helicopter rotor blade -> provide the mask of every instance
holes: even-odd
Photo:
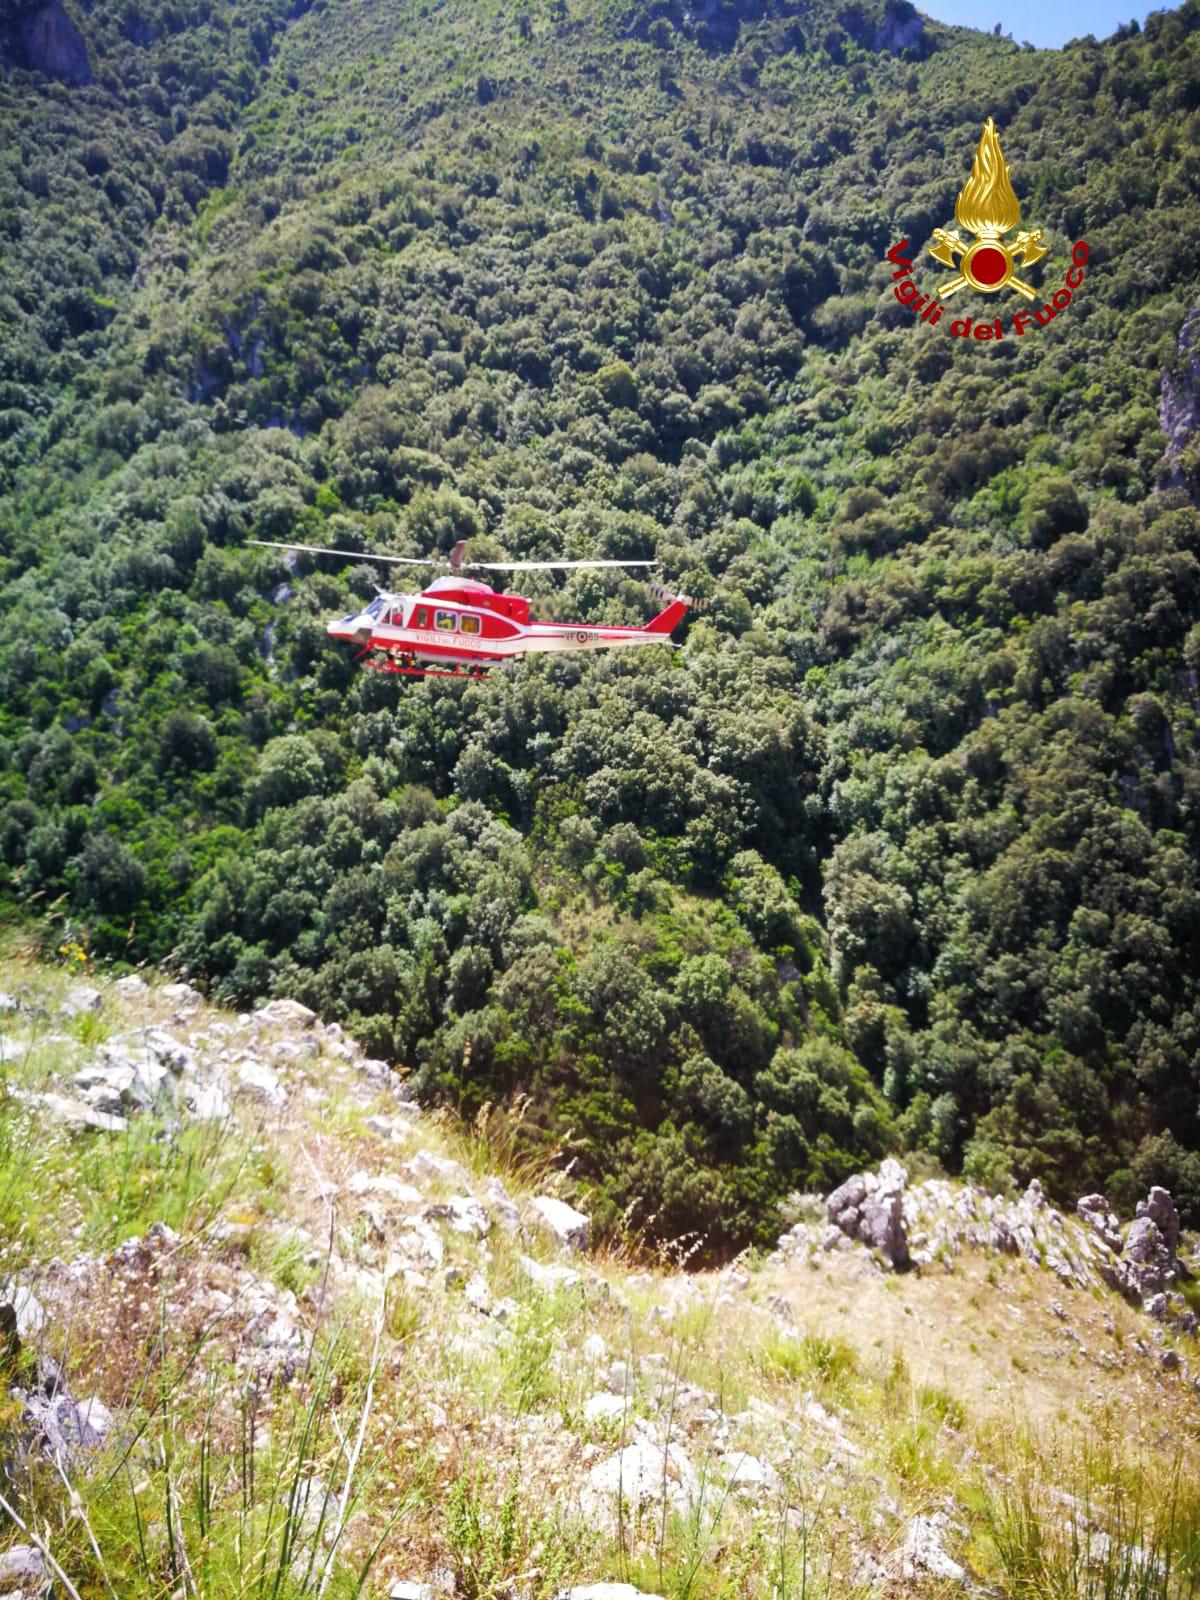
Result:
[[[638,568],[655,567],[661,564],[655,560],[578,559],[566,559],[554,561],[467,562],[462,563],[463,570],[478,570],[501,571],[596,568]]]
[[[622,560],[618,559],[566,559],[550,561],[510,561],[492,562],[463,560],[461,554],[462,542],[447,556],[413,558],[367,551],[357,551],[295,543],[252,539],[245,542],[250,545],[296,552],[327,554],[360,561],[431,567],[450,567],[452,571],[506,571],[598,568],[621,569],[658,567],[661,562],[651,559]]]
[[[366,551],[355,551],[301,544],[284,543],[275,541],[248,540],[246,544],[292,551],[327,554],[368,562],[376,561],[394,564],[425,566],[440,566],[445,564],[444,558],[409,558]]]

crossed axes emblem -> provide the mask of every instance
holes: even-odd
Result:
[[[983,234],[965,244],[957,230],[935,228],[933,235],[935,244],[928,247],[930,255],[947,267],[961,269],[937,287],[939,297],[946,298],[968,284],[978,289],[989,290],[1010,287],[1030,301],[1035,300],[1037,292],[1030,284],[1015,274],[1014,268],[1018,261],[1024,267],[1035,263],[1048,253],[1049,247],[1043,244],[1044,230],[1021,231],[1010,244],[1004,244],[999,235]],[[971,270],[973,258],[994,253],[1003,258],[1005,271],[1001,277],[992,269],[984,279]]]

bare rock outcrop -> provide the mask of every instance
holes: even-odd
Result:
[[[1079,1198],[1076,1204],[1076,1215],[1093,1230],[1105,1245],[1116,1254],[1120,1254],[1123,1248],[1120,1223],[1104,1194],[1092,1193]]]
[[[1175,1282],[1179,1275],[1177,1252],[1180,1234],[1179,1218],[1171,1195],[1163,1188],[1154,1186],[1146,1199],[1138,1203],[1135,1218],[1125,1235],[1124,1258],[1133,1283],[1143,1300],[1163,1292]]]
[[[532,1206],[539,1222],[554,1235],[560,1244],[572,1251],[581,1251],[587,1249],[590,1226],[589,1218],[557,1197],[546,1195],[534,1196]]]
[[[886,0],[881,16],[876,12],[873,16],[864,9],[850,8],[843,12],[840,19],[847,32],[861,47],[877,53],[886,51],[895,55],[907,50],[919,56],[927,53],[928,46],[923,19],[909,0]]]
[[[1163,369],[1160,382],[1159,422],[1168,441],[1160,470],[1160,488],[1183,488],[1187,483],[1184,455],[1200,424],[1200,307],[1188,312],[1183,321],[1178,340],[1178,368],[1175,374]]]
[[[42,1348],[47,1327],[47,1312],[35,1295],[25,1286],[11,1281],[0,1284],[0,1357],[11,1358],[23,1350],[38,1351],[32,1382],[11,1387],[8,1395],[20,1405],[20,1422],[15,1441],[20,1452],[55,1459],[63,1466],[79,1462],[103,1443],[113,1424],[112,1414],[98,1397],[78,1398],[69,1388],[61,1366]]]
[[[862,1243],[877,1251],[888,1265],[898,1270],[909,1265],[909,1252],[904,1217],[904,1194],[907,1182],[907,1170],[898,1162],[890,1158],[882,1163],[877,1173],[856,1174],[834,1191],[825,1202],[829,1227],[822,1242],[825,1249],[837,1248],[841,1238]]]
[[[5,59],[10,65],[38,72],[76,86],[87,84],[91,79],[91,67],[85,40],[60,0],[45,0],[41,4],[19,7],[7,24],[6,37],[0,31]]]
[[[890,1159],[875,1173],[854,1174],[821,1202],[815,1197],[793,1197],[792,1203],[804,1216],[779,1239],[775,1259],[812,1258],[817,1250],[849,1250],[864,1244],[892,1267],[942,1268],[949,1272],[965,1249],[1017,1256],[1070,1288],[1093,1290],[1107,1284],[1176,1333],[1194,1334],[1199,1321],[1176,1286],[1188,1273],[1179,1256],[1181,1233],[1179,1215],[1169,1191],[1156,1185],[1138,1205],[1135,1219],[1125,1228],[1102,1193],[1082,1195],[1071,1217],[1049,1202],[1037,1178],[1015,1200],[941,1178],[907,1187],[905,1168]]]

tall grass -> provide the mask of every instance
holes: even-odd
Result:
[[[48,1499],[43,1467],[34,1463],[15,1492],[38,1512],[30,1521],[48,1530],[48,1547],[84,1600],[104,1593],[125,1600],[159,1600],[176,1594],[226,1600],[362,1600],[383,1543],[394,1527],[421,1502],[417,1470],[404,1490],[381,1497],[375,1490],[386,1439],[364,1453],[379,1351],[354,1393],[346,1393],[346,1370],[361,1359],[358,1333],[347,1324],[325,1343],[310,1380],[274,1392],[251,1381],[238,1388],[215,1354],[200,1389],[186,1381],[193,1363],[162,1362],[155,1394],[125,1416],[121,1440],[90,1464],[88,1476],[67,1484],[70,1510],[65,1516]]]
[[[1001,1585],[1012,1600],[1190,1600],[1200,1592],[1200,1486],[1179,1461],[1161,1477],[1140,1463],[1121,1463],[1114,1472],[1112,1458],[1088,1452],[1079,1457],[1071,1489],[1049,1489],[1029,1462],[1016,1470],[986,1502],[986,1526]]]
[[[451,1486],[446,1505],[444,1535],[455,1582],[455,1592],[463,1600],[499,1600],[516,1592],[535,1597],[548,1597],[558,1592],[567,1573],[574,1568],[593,1539],[587,1530],[540,1503],[522,1487],[522,1471],[518,1461],[503,1478],[479,1462],[466,1468]]]

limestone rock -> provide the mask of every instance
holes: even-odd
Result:
[[[616,1360],[611,1365],[605,1380],[608,1388],[612,1392],[619,1395],[624,1395],[632,1392],[633,1384],[633,1376],[629,1363],[623,1360]]]
[[[543,1264],[525,1255],[519,1255],[518,1260],[524,1274],[535,1287],[549,1293],[561,1289],[571,1289],[577,1287],[581,1282],[580,1274],[573,1269],[560,1265]]]
[[[1014,1231],[1006,1218],[998,1216],[993,1221],[988,1238],[989,1247],[1003,1254],[1018,1254],[1020,1247]]]
[[[277,1289],[271,1282],[262,1282],[250,1298],[248,1308],[251,1314],[242,1336],[254,1351],[253,1363],[256,1374],[262,1378],[289,1382],[300,1368],[304,1360],[306,1341],[299,1325],[299,1307],[293,1291]]]
[[[254,1014],[256,1020],[268,1024],[279,1024],[309,1028],[318,1020],[317,1013],[293,999],[279,998],[270,1001],[258,1009]]]
[[[199,991],[186,982],[176,982],[163,986],[159,991],[160,997],[168,1003],[181,1010],[193,1009],[201,1003],[203,997]]]
[[[47,1574],[43,1558],[34,1546],[17,1544],[0,1554],[0,1590],[6,1593],[14,1588],[21,1592],[27,1590],[32,1594],[40,1589]]]
[[[877,1249],[894,1268],[902,1268],[908,1264],[908,1245],[903,1219],[903,1195],[907,1180],[907,1172],[901,1164],[893,1160],[887,1160],[880,1166],[877,1187],[865,1197],[860,1207],[859,1224],[859,1237],[871,1247]]]
[[[120,1115],[99,1111],[80,1100],[53,1092],[45,1092],[36,1097],[37,1101],[49,1114],[54,1121],[77,1127],[90,1127],[101,1131],[122,1132],[127,1126],[127,1119]]]
[[[445,1249],[440,1234],[426,1221],[420,1218],[413,1218],[406,1222],[399,1241],[399,1248],[412,1264],[438,1267],[443,1264]]]
[[[507,1232],[520,1232],[521,1221],[519,1209],[502,1182],[497,1176],[491,1176],[485,1182],[482,1189],[483,1197],[498,1224]]]
[[[923,19],[908,0],[889,0],[885,7],[883,20],[875,30],[873,43],[876,52],[887,51],[897,54],[906,50],[921,55],[927,53]]]
[[[218,1079],[207,1083],[190,1082],[185,1085],[182,1092],[185,1107],[192,1116],[201,1121],[222,1121],[231,1115],[231,1105],[226,1085]]]
[[[573,1251],[581,1251],[587,1248],[590,1226],[588,1217],[558,1198],[541,1194],[533,1199],[532,1206],[538,1218],[565,1247]]]
[[[470,1182],[468,1174],[458,1161],[421,1149],[407,1164],[406,1169],[415,1178],[433,1177],[448,1185],[464,1188],[469,1187]]]
[[[627,1414],[628,1406],[627,1400],[620,1395],[607,1392],[599,1392],[590,1396],[584,1405],[583,1412],[585,1421],[591,1424],[604,1423],[620,1418]]]
[[[66,1019],[97,1012],[101,1009],[103,1002],[100,990],[88,985],[75,985],[68,992],[60,1006],[60,1014]]]
[[[1156,1226],[1168,1250],[1174,1255],[1178,1248],[1180,1236],[1180,1221],[1172,1196],[1166,1189],[1156,1185],[1151,1188],[1146,1200],[1138,1202],[1135,1212],[1135,1218],[1148,1217]]]
[[[750,1498],[757,1498],[764,1494],[777,1494],[783,1487],[779,1475],[769,1463],[754,1455],[742,1453],[730,1458],[734,1463],[728,1481],[731,1488]]]
[[[150,987],[140,975],[134,973],[125,976],[117,980],[114,985],[114,992],[123,1000],[127,1002],[146,1000],[150,993]]]
[[[167,1224],[157,1220],[143,1236],[132,1235],[115,1249],[109,1257],[110,1266],[144,1272],[160,1256],[173,1252],[180,1244],[180,1236]]]
[[[132,1065],[121,1063],[107,1064],[96,1062],[83,1069],[74,1076],[73,1083],[83,1101],[97,1110],[114,1114],[153,1104],[157,1091],[165,1077],[165,1072],[159,1073],[152,1085],[145,1082]]]
[[[107,1407],[97,1397],[79,1401],[64,1390],[49,1396],[37,1394],[26,1397],[23,1414],[26,1421],[32,1424],[37,1442],[41,1448],[64,1463],[74,1460],[100,1447],[111,1430],[113,1419]]]
[[[1090,1227],[1110,1250],[1119,1255],[1122,1249],[1120,1224],[1104,1194],[1094,1193],[1080,1197],[1076,1204],[1076,1215]]]
[[[364,1058],[357,1063],[360,1073],[377,1086],[382,1087],[389,1085],[394,1079],[388,1062],[375,1058]],[[401,1096],[402,1102],[412,1111],[418,1110],[415,1103]]]
[[[826,1203],[826,1214],[829,1222],[837,1222],[840,1217],[856,1209],[865,1197],[868,1191],[867,1175],[857,1174],[848,1179],[828,1196]]]
[[[822,1249],[844,1248],[842,1240],[860,1242],[877,1251],[892,1268],[901,1269],[910,1264],[904,1209],[907,1170],[898,1162],[890,1158],[882,1163],[877,1173],[856,1174],[831,1193],[826,1202],[826,1213],[829,1225],[822,1240]]]
[[[764,1303],[766,1308],[781,1322],[789,1326],[794,1326],[796,1322],[796,1317],[788,1300],[782,1295],[776,1292],[771,1292],[766,1295]]]
[[[619,1502],[634,1513],[646,1503],[663,1503],[684,1511],[695,1502],[699,1492],[698,1479],[690,1461],[682,1448],[674,1444],[661,1445],[644,1435],[592,1468],[581,1493],[581,1507],[585,1516],[610,1525],[617,1519]]]
[[[622,1582],[601,1582],[588,1585],[578,1586],[559,1592],[554,1600],[661,1600],[661,1597],[638,1590],[634,1585]]]
[[[405,1580],[394,1583],[389,1591],[389,1600],[434,1600],[434,1591],[431,1585],[415,1580]]]
[[[38,1337],[46,1326],[47,1316],[43,1306],[31,1290],[16,1282],[0,1283],[0,1333],[8,1326],[20,1344],[26,1344]]]
[[[1144,1213],[1130,1224],[1125,1240],[1125,1258],[1134,1282],[1144,1299],[1163,1290],[1174,1281],[1176,1274],[1176,1263],[1173,1251],[1169,1248],[1163,1235],[1152,1218]]]
[[[345,1186],[348,1192],[357,1196],[372,1194],[384,1197],[398,1204],[407,1205],[419,1204],[423,1197],[419,1189],[389,1174],[375,1175],[360,1171],[351,1175]]]
[[[943,1541],[945,1533],[950,1524],[945,1512],[936,1512],[929,1516],[915,1516],[909,1524],[901,1554],[901,1576],[909,1581],[921,1577],[931,1577],[957,1583],[966,1583],[967,1571],[946,1552]]]
[[[486,1280],[481,1273],[475,1271],[465,1283],[464,1294],[467,1302],[482,1315],[490,1315],[492,1308],[491,1295]]]
[[[427,1207],[425,1213],[427,1217],[447,1220],[452,1231],[458,1233],[482,1239],[490,1232],[492,1224],[490,1218],[480,1202],[471,1195],[460,1195]]]
[[[966,1248],[987,1249],[1020,1257],[1071,1287],[1093,1290],[1105,1283],[1131,1300],[1161,1305],[1154,1297],[1168,1294],[1183,1270],[1178,1259],[1179,1217],[1169,1192],[1156,1187],[1138,1207],[1138,1215],[1122,1239],[1121,1227],[1104,1194],[1082,1195],[1071,1218],[1048,1202],[1040,1182],[1034,1179],[1016,1202],[944,1180],[930,1179],[910,1189],[901,1185],[902,1167],[885,1162],[878,1173],[856,1174],[829,1195],[824,1205],[827,1222],[821,1242],[822,1250],[849,1250],[859,1243],[871,1243],[885,1259],[897,1258],[903,1243],[912,1246],[907,1259],[924,1267],[939,1262],[951,1271],[956,1257]],[[1169,1306],[1165,1319],[1174,1330],[1185,1333],[1193,1312]],[[900,1230],[894,1231],[896,1189],[901,1189]],[[780,1242],[778,1256],[788,1259],[791,1229]]]
[[[286,1103],[287,1095],[276,1073],[264,1063],[248,1056],[236,1064],[234,1092],[246,1095],[275,1109],[281,1109]]]
[[[164,1029],[152,1028],[116,1037],[99,1047],[95,1059],[75,1074],[73,1081],[81,1099],[96,1110],[115,1114],[149,1108],[162,1098],[171,1101],[175,1096],[169,1079],[195,1068],[195,1054]]]

